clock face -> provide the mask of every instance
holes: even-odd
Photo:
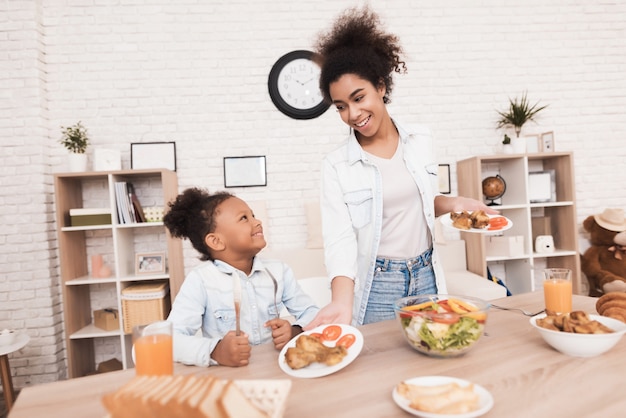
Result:
[[[324,113],[330,105],[325,103],[319,87],[320,68],[312,59],[313,52],[300,50],[288,53],[279,59],[274,65],[269,75],[268,84],[271,99],[279,110],[290,117],[297,119],[309,119],[317,117]]]

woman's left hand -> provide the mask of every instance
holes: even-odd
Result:
[[[461,196],[456,197],[444,196],[439,195],[435,197],[435,215],[438,216],[451,212],[459,212],[466,211],[471,212],[477,210],[483,210],[485,213],[493,215],[499,214],[499,212],[481,201],[474,199]]]

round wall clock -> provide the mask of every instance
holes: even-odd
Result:
[[[288,53],[277,60],[270,71],[268,81],[269,94],[276,107],[284,114],[295,119],[311,119],[320,116],[331,106],[324,102],[322,94],[319,88],[320,67],[312,60],[313,52],[304,50],[297,50]]]

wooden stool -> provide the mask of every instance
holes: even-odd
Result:
[[[17,336],[17,338],[14,343],[0,346],[0,379],[2,386],[8,414],[11,409],[15,400],[15,395],[12,380],[10,367],[9,363],[8,354],[15,352],[21,349],[29,342],[30,338],[27,334],[22,333]]]

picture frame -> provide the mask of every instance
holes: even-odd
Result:
[[[555,146],[554,133],[555,132],[551,131],[550,132],[542,133],[540,137],[541,148],[540,151],[543,152],[554,152],[555,150]]]
[[[164,274],[166,271],[166,252],[151,252],[149,253],[136,253],[135,258],[135,275],[147,275]]]
[[[541,143],[539,135],[529,135],[524,137],[526,141],[526,153],[536,153],[540,152],[541,148],[540,143]]]
[[[228,188],[237,187],[250,187],[267,186],[266,156],[244,156],[242,157],[224,157],[223,161],[224,167],[224,187]]]
[[[176,146],[175,142],[143,142],[139,143],[131,143],[131,169],[135,170],[142,169],[158,169],[163,168],[176,171]]]
[[[438,183],[439,193],[444,194],[450,194],[451,192],[450,166],[450,164],[438,164]]]

